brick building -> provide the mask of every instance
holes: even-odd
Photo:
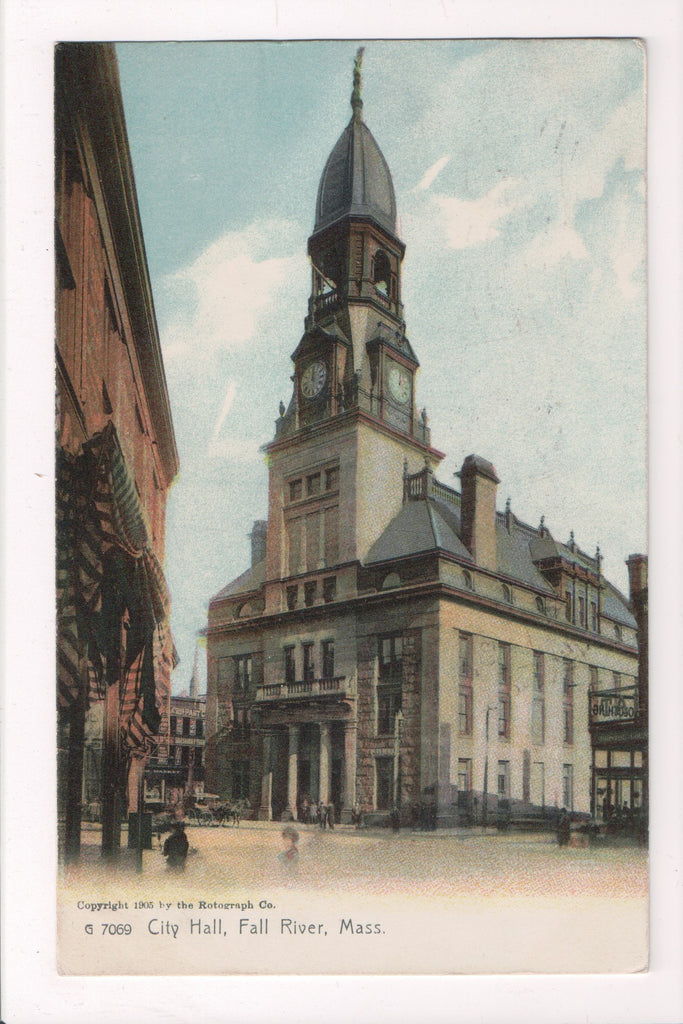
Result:
[[[178,458],[143,242],[114,49],[109,44],[61,44],[56,49],[55,77],[57,492],[57,618],[59,738],[59,811],[67,860],[78,857],[82,803],[103,822],[103,853],[116,857],[120,841],[120,822],[128,809],[135,809],[145,761],[155,744],[160,712],[168,703],[173,646],[168,627],[169,600],[161,566],[164,556],[165,508],[168,489],[178,470]]]
[[[342,822],[360,807],[368,819],[385,817],[392,809],[425,808],[442,823],[481,820],[504,800],[520,810],[566,807],[587,813],[591,806],[591,745],[588,692],[613,684],[633,685],[638,674],[637,623],[626,599],[603,577],[599,551],[589,556],[573,540],[557,542],[542,520],[537,528],[519,521],[510,507],[497,511],[498,478],[491,462],[473,454],[463,460],[459,491],[436,480],[443,454],[433,446],[425,414],[419,414],[415,390],[418,359],[408,338],[400,294],[404,244],[397,235],[395,194],[389,168],[364,121],[357,61],[351,105],[352,117],[325,164],[318,191],[313,234],[308,241],[313,283],[302,337],[292,356],[294,388],[289,405],[281,408],[274,439],[267,445],[269,484],[268,518],[253,525],[251,567],[212,598],[208,616],[207,787],[225,798],[247,797],[261,818],[298,817],[303,801],[333,803]]]

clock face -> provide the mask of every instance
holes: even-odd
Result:
[[[410,396],[410,378],[408,373],[403,369],[395,365],[391,367],[389,374],[389,387],[391,394],[396,401],[402,404],[406,403]]]
[[[327,370],[324,360],[315,360],[306,367],[301,377],[301,392],[305,398],[311,399],[317,396],[321,391],[325,384],[327,377]]]

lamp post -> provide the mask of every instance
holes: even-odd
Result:
[[[400,743],[404,721],[404,717],[401,709],[399,708],[395,716],[394,741],[393,787],[393,802],[394,812],[400,815],[400,807],[401,803],[399,782],[400,772]]]

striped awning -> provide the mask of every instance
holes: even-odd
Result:
[[[150,545],[151,533],[135,483],[127,465],[112,423],[88,442],[77,457],[59,452],[57,471],[58,699],[63,709],[82,699],[87,707],[91,700],[103,697],[107,686],[119,682],[121,703],[120,724],[124,740],[131,749],[145,748],[159,727],[159,707],[170,687],[170,669],[174,648],[169,628],[170,597],[162,569]],[[121,623],[126,620],[124,660],[121,664],[122,640]]]

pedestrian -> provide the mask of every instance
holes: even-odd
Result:
[[[327,826],[330,830],[334,830],[335,812],[334,804],[330,803],[325,807],[326,815],[326,822]]]
[[[189,847],[189,843],[184,828],[183,822],[179,822],[174,825],[174,830],[164,843],[163,854],[167,859],[167,867],[173,871],[180,872],[184,870]]]
[[[277,856],[282,870],[287,875],[292,875],[298,873],[299,857],[297,846],[299,838],[297,831],[292,826],[288,826],[283,829],[281,835],[284,846],[283,851]]]
[[[570,830],[571,826],[570,819],[567,809],[563,807],[560,813],[557,824],[557,840],[559,846],[563,846],[568,845],[570,837]]]
[[[323,803],[321,799],[318,805],[318,819],[320,828],[324,830],[326,826],[326,807]]]

